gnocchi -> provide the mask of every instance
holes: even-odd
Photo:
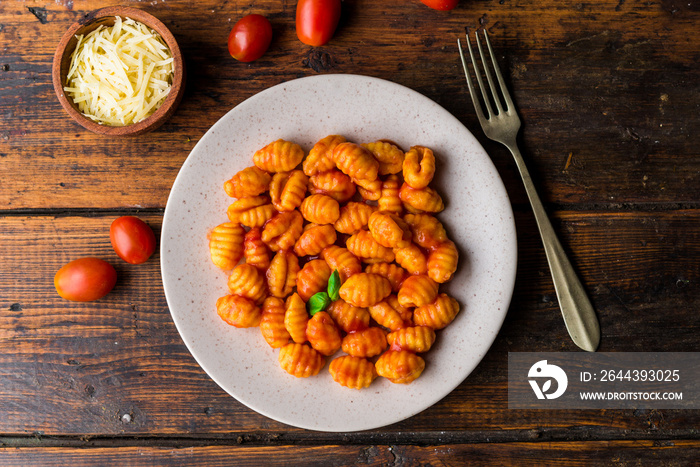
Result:
[[[433,302],[437,296],[438,292],[438,284],[426,275],[413,275],[404,281],[398,293],[398,300],[399,304],[405,307],[419,307]]]
[[[417,325],[426,326],[436,330],[442,329],[448,325],[453,321],[460,310],[459,303],[453,298],[443,293],[436,297],[436,299],[431,303],[420,306],[414,310],[414,320]]]
[[[313,194],[304,199],[300,207],[301,215],[309,222],[320,224],[333,224],[339,217],[339,203],[333,198],[327,195],[321,194]]]
[[[337,239],[337,233],[334,227],[328,224],[320,225],[311,223],[307,225],[294,246],[294,251],[297,256],[316,256],[320,254],[324,248],[335,243]]]
[[[265,300],[262,307],[261,319],[259,326],[263,337],[270,347],[275,348],[279,348],[287,345],[291,337],[285,326],[284,320],[285,316],[285,306],[284,301],[276,297],[269,296]]]
[[[261,227],[270,219],[275,215],[276,211],[274,207],[271,203],[269,197],[265,196],[256,196],[254,197],[241,198],[230,205],[227,211],[228,216],[230,221],[234,223],[239,223],[247,227]]]
[[[387,279],[377,274],[365,273],[357,273],[348,278],[339,289],[340,297],[351,305],[358,307],[368,307],[381,301],[391,293],[391,284]]]
[[[350,355],[357,357],[373,357],[381,354],[387,347],[386,332],[382,329],[378,327],[371,327],[363,330],[349,333],[342,339],[342,351]]]
[[[235,267],[232,271],[228,279],[228,287],[231,293],[253,300],[255,303],[262,304],[267,296],[267,290],[265,281],[258,269],[251,265],[243,263]]]
[[[329,364],[329,370],[334,380],[343,386],[354,389],[361,389],[369,387],[377,376],[375,365],[367,359],[347,355],[336,358]]]
[[[296,282],[297,292],[306,303],[315,294],[325,290],[332,271],[325,261],[317,259],[310,261],[303,266],[297,275]]]
[[[280,349],[278,360],[281,368],[291,375],[300,378],[305,378],[317,375],[323,367],[325,363],[324,357],[314,349],[308,345],[296,343],[289,343]]]
[[[425,361],[419,356],[412,352],[405,350],[389,350],[380,356],[375,365],[378,375],[383,376],[393,383],[400,384],[406,384],[410,383],[420,376],[425,367]]]
[[[343,282],[347,281],[350,277],[362,271],[362,266],[360,260],[347,249],[336,245],[330,245],[322,250],[321,256],[327,263],[331,270],[338,270],[341,281]]]
[[[212,230],[209,237],[209,245],[212,262],[218,267],[224,270],[231,270],[238,264],[244,253],[244,237],[246,233],[241,224],[229,222],[218,225]]]
[[[399,177],[396,175],[389,175],[382,182],[379,198],[377,202],[379,210],[388,213],[393,213],[399,215],[403,214],[403,205],[399,195],[401,183]]]
[[[339,218],[335,221],[334,226],[338,232],[351,235],[357,232],[367,226],[371,215],[376,211],[376,207],[364,203],[356,202],[349,202],[340,209]]]
[[[332,153],[336,146],[347,141],[346,138],[340,135],[329,135],[320,140],[312,147],[303,163],[303,170],[306,175],[311,176],[329,171],[335,167],[332,157]]]
[[[392,350],[407,350],[416,353],[422,353],[427,352],[435,341],[436,335],[432,328],[425,326],[416,326],[412,327],[404,327],[388,334],[387,339],[389,345]]]
[[[238,295],[231,294],[218,298],[216,305],[217,312],[221,319],[230,325],[241,328],[254,327],[259,325],[261,318],[261,311],[260,307],[256,305],[254,301]]]
[[[253,156],[253,161],[256,167],[264,171],[272,173],[285,172],[291,171],[301,163],[304,156],[304,151],[298,144],[280,139],[256,151]]]
[[[417,146],[413,146],[405,155],[404,161],[402,166],[403,176],[406,184],[415,189],[422,189],[427,187],[432,180],[435,173],[435,160],[433,151],[428,148]]]
[[[262,230],[259,226],[251,229],[244,235],[244,245],[243,254],[246,263],[251,265],[263,272],[267,270],[270,265],[271,260],[270,251],[266,244],[262,241]]]
[[[414,188],[404,182],[399,191],[399,196],[405,207],[409,212],[418,213],[424,212],[433,213],[441,212],[444,208],[444,203],[440,195],[433,189],[429,187],[425,187],[421,189]]]
[[[371,264],[365,268],[365,272],[370,273],[378,274],[388,279],[391,285],[392,292],[397,293],[404,281],[409,275],[404,269],[391,262],[381,262],[377,263]]]
[[[395,256],[391,248],[387,248],[376,241],[371,234],[371,233],[365,230],[361,230],[346,240],[346,246],[349,251],[362,260],[375,259],[385,262],[394,262]]]
[[[344,203],[350,200],[355,194],[357,189],[351,178],[340,171],[334,169],[328,171],[319,173],[310,177],[309,182],[309,192],[312,194],[324,194],[331,197],[340,203]]]
[[[332,156],[334,162],[341,171],[352,178],[359,180],[375,181],[378,177],[379,163],[369,150],[357,144],[350,142],[345,142],[338,145],[333,149]]]
[[[297,293],[294,293],[285,300],[285,308],[284,325],[292,340],[297,343],[305,343],[307,339],[306,331],[309,320],[304,301],[300,297]]]
[[[254,166],[242,169],[229,180],[224,183],[224,190],[230,197],[237,198],[245,198],[259,195],[267,190],[272,178],[269,173]]]
[[[264,225],[261,236],[264,243],[273,251],[287,250],[293,248],[303,231],[303,219],[299,211],[294,210],[287,212],[280,212],[275,215],[268,221]]]
[[[411,229],[413,236],[413,241],[422,248],[431,249],[448,240],[446,232],[443,226],[439,220],[433,216],[428,214],[409,214],[404,215],[404,219]]]
[[[363,330],[369,328],[370,322],[370,312],[365,308],[360,308],[349,304],[340,298],[332,303],[327,310],[329,314],[343,331],[347,333],[350,333]]]
[[[391,142],[382,140],[371,143],[368,143],[361,145],[370,150],[379,164],[378,171],[380,175],[396,174],[401,172],[404,159],[404,152],[396,145]]]
[[[269,190],[272,204],[279,212],[287,211],[291,211],[299,207],[304,199],[308,183],[308,177],[300,170],[295,170],[289,173],[276,173],[269,184]]]
[[[402,248],[394,248],[396,263],[413,275],[427,274],[428,270],[427,258],[421,249],[416,244],[411,242],[406,246]]]
[[[306,337],[313,348],[323,355],[330,356],[336,353],[341,348],[341,336],[338,328],[333,320],[327,312],[318,312],[308,321],[306,331]]]
[[[455,272],[457,267],[458,257],[458,252],[455,245],[452,241],[447,240],[440,244],[429,253],[427,261],[428,272],[428,276],[436,282],[440,283],[444,283],[450,280]]]
[[[277,252],[273,258],[266,272],[266,277],[268,288],[270,295],[280,298],[285,298],[291,294],[296,284],[297,275],[300,269],[298,262],[298,258],[291,252],[287,250]]]
[[[398,330],[409,324],[410,326],[411,314],[410,309],[406,308],[399,304],[396,296],[391,295],[386,299],[368,308],[371,316],[379,325],[392,331]]]
[[[378,211],[371,214],[368,223],[368,228],[375,240],[385,247],[392,248],[403,248],[409,245],[412,236],[410,228],[406,222],[397,215],[386,212]]]
[[[229,272],[227,293],[216,301],[215,309],[223,321],[235,327],[258,327],[265,343],[278,351],[279,367],[298,378],[317,376],[328,358],[341,351],[346,354],[331,360],[328,370],[333,380],[349,389],[367,389],[378,376],[398,384],[409,384],[421,375],[426,361],[418,355],[429,351],[438,337],[435,332],[449,325],[458,315],[461,304],[438,289],[455,275],[459,261],[458,248],[434,214],[446,208],[443,199],[431,185],[435,175],[436,159],[432,149],[414,145],[407,153],[387,139],[357,145],[340,135],[329,135],[316,142],[307,155],[296,142],[279,139],[253,153],[253,166],[241,170],[223,183],[225,193],[234,199],[226,213],[229,221],[214,227],[209,234],[209,254],[214,265]]]

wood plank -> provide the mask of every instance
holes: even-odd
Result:
[[[551,216],[556,229],[587,289],[605,332],[599,351],[613,351],[619,338],[625,341],[626,351],[664,351],[675,347],[680,351],[695,351],[697,347],[697,321],[689,310],[697,307],[700,289],[696,278],[700,275],[700,264],[695,260],[700,240],[696,212],[680,210],[669,216],[657,213],[633,213],[623,212],[600,214],[585,212],[558,212]],[[547,264],[539,244],[536,231],[526,224],[519,229],[520,262],[517,282],[529,283],[530,287],[516,290],[515,300],[538,304],[538,317],[543,313],[559,313],[556,297],[552,292]],[[516,327],[521,310],[511,308],[510,318]],[[535,270],[527,269],[533,263],[537,274],[545,277],[544,281],[534,279]],[[661,343],[659,336],[673,336],[673,342]],[[565,349],[568,343],[563,343],[561,348],[552,347],[553,351]],[[527,306],[522,312],[532,313]],[[561,323],[553,322],[557,329]]]
[[[87,434],[132,435],[154,434],[184,436],[207,434],[228,437],[244,434],[263,440],[262,431],[299,436],[307,433],[260,416],[235,401],[214,384],[190,356],[170,318],[160,282],[158,253],[142,265],[128,265],[117,258],[109,243],[108,230],[115,216],[51,217],[0,216],[0,399],[4,408],[0,432],[19,436]],[[696,260],[700,251],[700,211],[686,210],[643,214],[565,211],[553,216],[599,314],[603,333],[600,351],[697,351],[700,270]],[[663,410],[545,411],[507,410],[507,351],[575,351],[561,320],[545,260],[530,213],[516,215],[519,234],[520,259],[514,298],[503,328],[488,355],[466,381],[437,405],[410,419],[369,435],[435,432],[437,419],[443,432],[470,430],[465,436],[473,440],[504,437],[504,441],[544,439],[559,440],[578,435],[582,441],[596,434],[610,438],[655,438],[669,432],[687,436],[700,422],[698,411]],[[67,261],[87,254],[105,258],[117,267],[120,279],[114,291],[100,301],[82,304],[63,301],[55,292],[52,281],[55,271]],[[140,216],[159,232],[161,216],[152,214]]]
[[[306,466],[363,465],[373,466],[400,465],[541,466],[546,465],[569,466],[650,465],[667,465],[672,466],[693,465],[700,454],[700,443],[696,440],[674,440],[662,442],[636,441],[606,441],[539,443],[466,444],[426,446],[385,445],[349,446],[338,445],[322,446],[266,446],[260,447],[236,446],[180,447],[176,448],[144,447],[101,448],[91,449],[26,447],[0,450],[0,462],[6,466],[20,466],[37,465],[48,466],[71,465],[75,466],[110,465],[130,465],[134,466],[167,465],[189,466],[193,465],[230,466],[285,466],[302,464]]]
[[[432,11],[418,2],[361,0],[344,4],[344,19],[335,38],[327,46],[311,49],[295,39],[293,1],[262,0],[246,6],[215,0],[199,1],[195,9],[185,0],[136,6],[150,11],[164,21],[178,38],[190,71],[187,93],[174,118],[155,133],[131,139],[107,139],[88,133],[68,120],[55,98],[49,76],[54,47],[67,27],[84,13],[86,5],[67,2],[44,3],[9,0],[0,4],[0,19],[3,54],[0,63],[0,111],[4,119],[0,134],[0,173],[10,175],[12,183],[0,184],[0,209],[69,208],[163,207],[177,171],[196,142],[217,119],[243,100],[268,87],[290,79],[322,73],[357,73],[388,79],[417,90],[444,106],[470,128],[491,154],[516,204],[526,203],[514,165],[505,149],[483,138],[466,93],[455,42],[465,27],[488,27],[523,118],[523,150],[546,203],[582,203],[623,206],[629,203],[696,205],[700,155],[691,136],[700,130],[700,84],[700,44],[695,33],[699,13],[692,8],[669,3],[624,3],[608,0],[594,4],[548,0],[535,4],[463,2],[450,13]],[[275,27],[275,38],[268,55],[253,64],[240,64],[228,56],[225,39],[234,20],[249,12],[268,13]],[[46,23],[41,23],[28,7],[46,10]],[[119,2],[95,1],[88,6],[95,8]]]

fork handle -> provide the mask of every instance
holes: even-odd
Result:
[[[521,154],[516,143],[508,146],[515,160],[524,184],[525,189],[532,207],[544,247],[555,289],[566,327],[574,343],[584,350],[593,352],[597,349],[600,339],[600,329],[598,319],[591,303],[583,287],[559,241],[541,202]]]

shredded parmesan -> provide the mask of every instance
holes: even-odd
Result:
[[[123,126],[139,122],[153,113],[164,101],[171,88],[173,73],[173,60],[170,51],[158,34],[142,23],[127,18],[123,21],[117,16],[113,27],[100,26],[86,36],[76,36],[78,43],[71,57],[71,62],[64,90],[85,116],[99,123],[112,126]]]

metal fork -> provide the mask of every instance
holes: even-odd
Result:
[[[511,151],[523,181],[541,236],[556,292],[566,327],[574,343],[581,348],[588,351],[596,351],[600,340],[600,330],[598,320],[594,310],[555,233],[544,209],[517,145],[516,139],[521,123],[508,90],[504,82],[486,31],[484,35],[495,74],[498,81],[498,89],[495,85],[477,31],[475,35],[477,46],[486,77],[497,112],[493,110],[489,96],[482,80],[481,73],[467,33],[466,37],[468,49],[487,112],[485,116],[475,90],[459,38],[458,46],[470,93],[478,118],[484,132],[489,139],[502,143]],[[504,107],[498,94],[499,90],[505,102]]]

